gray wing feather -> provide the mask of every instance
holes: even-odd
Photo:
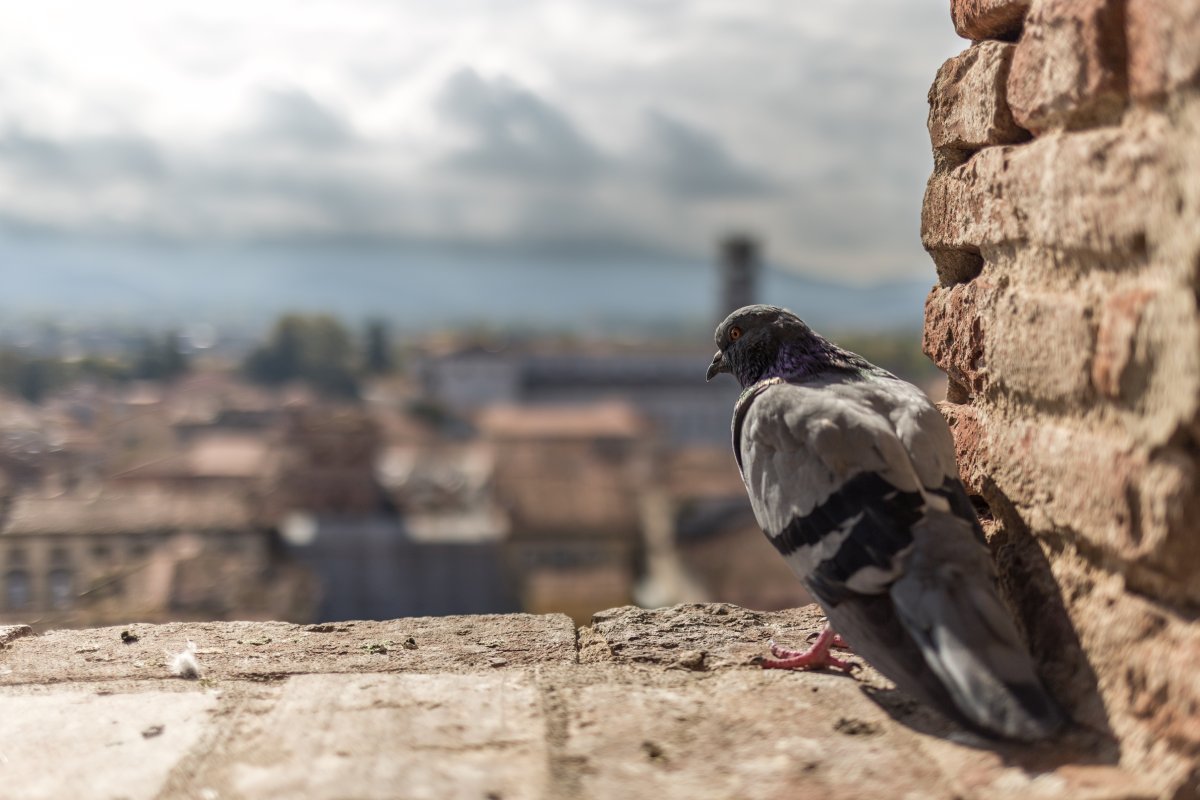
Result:
[[[889,375],[867,383],[866,387],[858,390],[872,393],[877,398],[875,403],[877,410],[888,417],[897,436],[903,445],[923,487],[933,496],[945,499],[954,513],[971,524],[973,537],[982,544],[987,543],[970,499],[960,479],[953,438],[940,412],[922,391],[910,384]]]
[[[976,545],[967,522],[947,513],[933,512],[915,528],[916,543],[904,576],[897,580],[889,593],[905,628],[924,653],[926,662],[952,697],[957,707],[971,722],[1011,738],[1036,739],[1051,735],[1064,721],[1060,710],[1044,691],[1021,637],[995,587],[992,564],[985,550]]]
[[[937,490],[949,479],[958,481],[959,475],[953,439],[942,415],[924,393],[916,387],[898,379],[889,377],[871,383],[875,392],[884,395],[885,412],[897,437],[905,448],[912,466],[924,487]]]

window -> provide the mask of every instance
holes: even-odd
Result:
[[[20,547],[13,547],[8,550],[7,557],[7,563],[13,567],[24,565],[27,557],[24,549]]]
[[[50,600],[52,608],[61,609],[69,607],[73,600],[73,578],[70,569],[58,568],[51,571],[49,575]]]
[[[30,583],[28,573],[20,569],[14,569],[9,571],[5,577],[5,605],[8,610],[18,610],[28,608],[30,599]]]

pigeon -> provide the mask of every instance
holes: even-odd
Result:
[[[848,646],[902,690],[979,733],[1012,740],[1035,741],[1054,736],[1066,720],[1044,688],[1012,617],[998,594],[994,569],[979,520],[959,476],[952,437],[944,419],[921,390],[820,336],[789,310],[767,305],[749,305],[730,314],[715,330],[716,352],[706,378],[731,373],[743,387],[732,417],[733,450],[758,524],[826,614],[829,623],[809,649],[801,653],[770,644],[774,658],[762,662],[768,668],[854,667],[830,652],[831,647]]]

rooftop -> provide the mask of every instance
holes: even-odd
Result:
[[[634,408],[626,403],[615,401],[573,406],[491,406],[478,414],[477,423],[484,435],[498,439],[537,438],[547,439],[598,438],[633,438],[645,432],[646,423]]]
[[[185,492],[157,490],[119,491],[80,493],[47,497],[26,493],[14,495],[7,512],[0,520],[0,535],[83,534],[129,534],[181,530],[237,530],[254,527],[256,522],[250,505],[241,497],[229,492]]]
[[[199,437],[183,446],[182,452],[129,469],[117,475],[118,479],[135,479],[177,477],[184,478],[222,478],[255,479],[271,472],[277,459],[275,443],[260,434],[237,434],[219,433]]]
[[[763,671],[753,663],[770,635],[790,644],[802,642],[822,624],[813,607],[766,614],[720,604],[680,606],[652,611],[626,607],[601,613],[578,631],[562,614],[421,618],[301,626],[282,623],[180,623],[53,631],[37,637],[20,628],[0,629],[0,691],[6,723],[0,731],[0,794],[13,798],[240,798],[611,798],[858,798],[1153,798],[1167,796],[1153,774],[1136,775],[1106,763],[1086,733],[1040,749],[983,742],[900,697],[871,669],[845,674]],[[195,643],[200,680],[173,678],[167,663],[189,640]]]

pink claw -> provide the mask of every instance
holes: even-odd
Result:
[[[761,663],[763,669],[806,669],[826,667],[833,667],[848,671],[857,668],[857,664],[834,657],[830,652],[832,646],[845,647],[845,641],[830,628],[827,624],[810,648],[802,652],[778,646],[772,639],[769,643],[771,653],[776,658],[764,658]]]

